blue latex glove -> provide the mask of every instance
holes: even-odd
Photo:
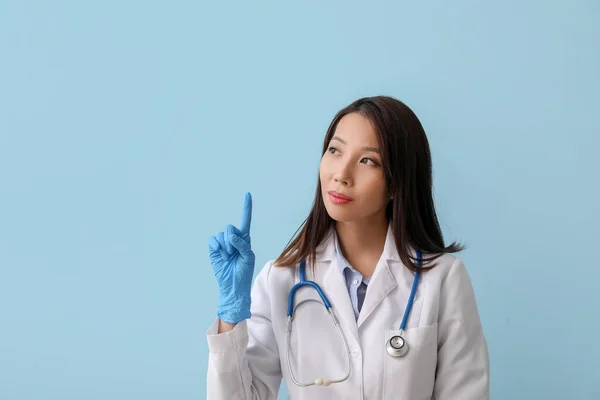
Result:
[[[220,290],[218,302],[218,316],[223,321],[234,324],[251,317],[250,308],[251,301],[250,294],[255,262],[255,255],[251,249],[250,230],[252,207],[252,198],[250,193],[246,193],[244,202],[240,230],[232,225],[227,225],[224,232],[220,232],[215,236],[209,238],[209,254],[214,273]]]

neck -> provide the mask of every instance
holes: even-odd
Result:
[[[361,221],[337,222],[335,227],[340,248],[344,256],[352,266],[355,269],[365,277],[370,277],[373,273],[383,251],[387,234],[388,227],[388,223],[384,215],[384,219],[376,222],[370,221]]]

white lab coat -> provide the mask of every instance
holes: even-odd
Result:
[[[290,289],[299,279],[298,268],[273,267],[270,260],[259,273],[252,288],[252,317],[240,323],[230,332],[217,334],[218,318],[207,331],[209,353],[207,383],[207,399],[212,400],[276,400],[282,377],[292,400],[383,399],[406,400],[489,400],[489,364],[487,344],[483,334],[473,289],[463,262],[455,256],[447,254],[439,258],[437,267],[422,274],[404,336],[409,347],[408,353],[402,357],[392,357],[386,353],[386,341],[398,331],[415,275],[400,262],[390,226],[384,248],[368,287],[358,322],[355,318],[344,278],[337,263],[332,229],[317,250],[315,277],[307,263],[307,279],[313,279],[321,286],[331,302],[347,340],[351,356],[351,375],[347,381],[329,386],[297,387],[288,373],[286,338],[288,296]],[[299,382],[313,382],[317,377],[333,380],[344,376],[347,364],[341,338],[330,317],[318,303],[309,302],[296,309],[293,325],[290,358],[294,375]],[[316,291],[302,287],[296,294],[296,304],[305,299],[320,299]]]

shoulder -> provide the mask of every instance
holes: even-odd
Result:
[[[467,270],[463,261],[460,257],[450,253],[445,253],[433,261],[436,265],[434,268],[426,272],[425,276],[431,280],[439,281],[441,285],[447,285],[457,279],[469,279]]]
[[[264,265],[261,270],[257,272],[253,286],[251,295],[252,299],[252,310],[254,314],[268,313],[274,324],[276,325],[286,320],[289,293],[295,282],[296,278],[296,268],[292,267],[276,266],[273,260],[269,260]]]
[[[297,267],[291,266],[281,266],[275,265],[275,260],[273,259],[267,261],[262,268],[256,275],[255,285],[260,285],[267,288],[286,286],[283,284],[295,280],[297,272]]]
[[[439,300],[439,320],[445,320],[453,319],[456,320],[479,320],[478,309],[474,289],[466,267],[462,259],[452,254],[444,254],[436,260],[438,264],[435,268],[426,272],[424,276],[435,289]]]
[[[475,295],[473,286],[465,264],[461,258],[453,254],[446,254],[442,255],[435,260],[436,266],[432,269],[427,271],[422,275],[429,294],[437,298],[440,304],[440,311],[448,310],[454,307],[463,307],[472,308],[475,303]]]

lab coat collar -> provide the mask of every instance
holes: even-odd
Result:
[[[316,261],[332,261],[336,256],[335,244],[334,239],[335,226],[333,224],[329,229],[325,237],[317,247],[316,252]],[[389,222],[384,247],[382,254],[382,258],[386,260],[401,261],[396,246],[391,223]]]
[[[343,254],[340,247],[338,238],[337,234],[335,230],[333,230],[334,240],[334,244],[339,268],[342,274],[347,280],[346,273],[347,269],[351,271],[350,274],[359,274],[350,264]],[[362,277],[362,280],[367,286],[371,278],[372,277]]]
[[[358,340],[358,330],[364,322],[375,310],[382,300],[390,294],[397,286],[397,281],[388,261],[400,261],[393,234],[391,224],[389,224],[383,251],[368,286],[367,292],[358,320],[356,321],[344,278],[340,271],[335,248],[334,225],[330,228],[325,238],[317,249],[317,262],[324,262],[330,265],[324,276],[325,291],[331,295],[331,300],[334,305],[335,311],[343,326]]]

